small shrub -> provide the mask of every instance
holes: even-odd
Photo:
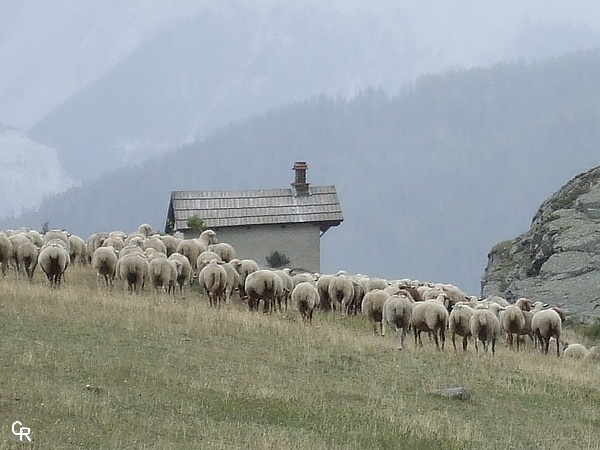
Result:
[[[266,260],[269,267],[274,268],[281,268],[289,265],[290,261],[288,257],[282,252],[275,251],[270,252],[270,254],[266,256]]]
[[[187,226],[192,230],[200,232],[203,232],[206,228],[205,224],[204,224],[203,220],[196,215],[195,214],[190,216],[189,216],[186,221]]]
[[[592,324],[587,326],[582,329],[582,334],[587,337],[593,340],[600,340],[600,318],[596,318],[595,322]]]

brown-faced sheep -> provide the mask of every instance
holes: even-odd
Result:
[[[403,349],[405,338],[410,327],[414,302],[414,301],[406,291],[392,295],[386,299],[383,305],[383,322],[389,327],[393,329],[398,342],[397,348],[401,350]],[[400,337],[398,332],[400,329]]]
[[[313,312],[319,300],[317,289],[311,282],[303,281],[296,285],[293,290],[291,296],[292,302],[296,304],[304,324],[312,324],[312,320]]]
[[[413,330],[416,347],[418,341],[419,346],[422,346],[421,332],[427,332],[432,335],[437,349],[439,350],[444,348],[445,340],[445,332],[447,325],[449,315],[444,303],[447,299],[444,293],[440,292],[435,300],[428,300],[421,302],[416,302],[413,308],[411,323]]]
[[[557,356],[560,356],[560,337],[562,329],[562,323],[565,318],[564,314],[561,309],[557,307],[554,307],[550,309],[536,312],[533,316],[532,321],[532,329],[541,344],[541,349],[544,354],[547,354],[550,340],[553,336],[556,340],[556,348]]]

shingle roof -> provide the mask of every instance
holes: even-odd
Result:
[[[204,221],[205,226],[213,228],[252,225],[302,223],[319,223],[323,232],[330,227],[339,225],[343,220],[341,208],[334,186],[310,186],[308,195],[301,195],[295,196],[292,188],[231,191],[172,191],[169,209],[169,218],[172,222],[174,230],[188,229],[187,218],[195,214]]]

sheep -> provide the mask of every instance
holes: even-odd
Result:
[[[96,270],[97,276],[97,285],[100,289],[100,281],[101,277],[104,278],[105,286],[112,290],[114,279],[116,275],[116,270],[118,259],[116,251],[113,247],[103,246],[95,250],[92,255],[91,266]]]
[[[565,317],[559,307],[553,307],[553,308],[536,312],[533,316],[532,321],[532,330],[540,342],[542,351],[544,354],[548,354],[548,349],[551,337],[556,338],[556,346],[557,356],[560,356],[560,336],[562,329],[562,323]]]
[[[216,253],[220,256],[221,260],[225,262],[229,262],[236,257],[236,253],[233,247],[229,244],[224,242],[219,242],[221,243],[217,243],[209,245],[207,249]]]
[[[501,323],[502,327],[506,333],[507,344],[510,349],[513,349],[513,336],[516,336],[516,349],[519,350],[519,341],[518,336],[522,333],[526,323],[523,311],[519,305],[515,304],[516,305],[510,305],[506,307],[501,316]]]
[[[490,342],[491,346],[492,355],[495,355],[495,350],[496,342],[500,333],[501,327],[498,317],[490,307],[486,307],[482,305],[477,307],[474,311],[470,319],[470,328],[471,334],[475,340],[475,347],[477,354],[479,350],[477,343],[480,342],[483,346],[485,353],[487,353]]]
[[[103,232],[98,232],[90,235],[87,240],[86,244],[88,257],[91,258],[95,250],[103,245],[104,241],[109,238],[109,233]]]
[[[222,262],[222,261],[219,255],[214,252],[208,251],[203,251],[198,257],[196,262],[197,270],[200,271],[212,260],[216,260],[218,262]]]
[[[410,326],[414,301],[406,291],[389,296],[383,304],[383,322],[389,327],[393,329],[396,336],[398,339],[398,331],[400,328],[401,332],[398,342],[398,349],[402,351],[406,335]]]
[[[375,289],[366,293],[362,301],[361,308],[362,314],[366,316],[373,327],[373,335],[376,336],[379,334],[383,337],[385,334],[385,325],[383,321],[383,306],[385,302],[390,296],[382,289]],[[377,332],[379,327],[379,333]]]
[[[13,247],[11,242],[9,238],[3,233],[0,236],[0,261],[2,273],[3,276],[6,276],[7,270],[13,255]]]
[[[218,243],[217,242],[216,234],[212,229],[208,229],[203,231],[197,239],[202,243],[207,250],[210,245]]]
[[[62,240],[65,244],[65,248],[70,255],[70,246],[69,235],[66,231],[62,230],[50,230],[43,235],[43,245],[47,244],[51,241],[57,239]]]
[[[120,279],[123,280],[125,289],[127,289],[130,294],[134,292],[138,294],[143,291],[149,272],[149,264],[147,258],[142,254],[135,251],[120,257],[117,263],[117,273]]]
[[[174,292],[174,287],[177,281],[178,273],[181,273],[182,262],[174,260],[169,260],[166,256],[154,258],[150,261],[148,267],[148,277],[152,286],[156,290],[157,294],[161,289],[166,293],[170,293]]]
[[[29,281],[33,281],[34,273],[38,263],[39,251],[38,247],[32,242],[24,242],[18,246],[16,252],[16,258],[17,266],[19,271],[21,270],[25,272],[29,280]],[[18,276],[18,270],[17,273]]]
[[[455,352],[457,351],[456,342],[456,335],[462,336],[463,340],[462,345],[463,353],[467,351],[468,339],[471,335],[470,323],[470,319],[474,311],[474,309],[468,305],[459,303],[454,305],[449,315],[449,333],[450,331],[453,347]]]
[[[103,241],[102,246],[103,247],[112,247],[116,250],[114,251],[120,252],[125,246],[124,240],[119,239],[121,238],[113,237],[108,237],[107,239]]]
[[[599,362],[600,360],[600,346],[592,346],[587,352],[584,358],[587,361],[594,362],[592,361]]]
[[[293,289],[291,296],[292,302],[296,304],[301,317],[304,324],[312,325],[312,320],[313,312],[319,300],[317,288],[313,284],[307,281],[304,281],[297,284]]]
[[[135,253],[140,255],[145,256],[144,250],[139,246],[136,244],[127,244],[120,250],[118,255],[120,259],[132,253]]]
[[[146,238],[150,237],[153,233],[152,229],[150,225],[146,223],[143,223],[145,224],[140,225],[137,230],[137,233],[141,234]]]
[[[517,340],[525,336],[529,336],[535,347],[535,336],[531,326],[532,322],[533,315],[537,312],[543,310],[545,305],[541,302],[537,301],[530,305],[530,310],[523,310],[522,312],[525,319],[525,325],[521,333],[517,336]]]
[[[179,245],[182,240],[173,236],[169,235],[163,235],[159,237],[165,246],[166,252],[165,252],[168,257],[172,254],[177,252],[177,249]]]
[[[211,259],[200,271],[198,278],[199,285],[207,294],[209,298],[209,302],[211,306],[220,307],[222,302],[225,300],[225,291],[227,279],[227,274],[224,268],[220,265],[216,259]]]
[[[62,246],[56,243],[50,242],[42,247],[38,256],[38,263],[46,275],[51,287],[56,288],[60,287],[60,283],[67,268],[70,260],[68,251]]]
[[[445,332],[449,315],[444,303],[446,300],[446,295],[443,293],[439,293],[435,300],[427,300],[422,302],[418,302],[414,304],[411,320],[411,324],[414,333],[415,347],[418,341],[419,345],[422,346],[421,336],[420,334],[424,331],[432,334],[437,350],[444,349],[445,339]]]
[[[588,351],[584,345],[579,343],[568,344],[563,353],[564,358],[583,359],[586,357]]]
[[[16,233],[9,236],[8,238],[11,244],[11,250],[10,254],[9,263],[11,265],[15,268],[15,277],[18,278],[18,273],[20,269],[17,259],[17,249],[21,244],[25,243],[32,242],[31,238],[27,234],[23,233]]]
[[[348,276],[343,273],[339,273],[334,276],[331,279],[328,286],[328,296],[331,302],[331,306],[332,310],[335,309],[345,315],[348,313],[354,294],[354,290],[353,285]]]
[[[362,282],[362,278],[359,276],[351,277],[349,278],[353,288],[353,294],[352,298],[348,307],[348,313],[356,314],[360,312],[365,293],[364,287],[365,283]]]
[[[280,277],[272,271],[265,269],[260,269],[251,273],[246,277],[245,284],[245,292],[247,292],[249,309],[254,310],[258,309],[261,298],[264,303],[263,308],[263,312],[267,313],[272,311],[275,300],[279,292],[283,291],[283,285]]]
[[[181,298],[185,298],[186,287],[190,284],[192,275],[192,268],[191,264],[187,258],[183,255],[179,253],[175,252],[168,256],[168,260],[175,260],[181,262],[181,270],[176,280],[178,285]]]
[[[365,294],[375,289],[385,290],[388,286],[388,282],[385,280],[381,278],[367,278],[365,284],[365,289],[364,287]]]
[[[151,237],[146,238],[143,242],[143,246],[144,250],[151,249],[153,249],[160,253],[164,254],[166,257],[167,253],[167,250],[165,245],[162,240],[158,237],[151,236],[153,237]]]
[[[192,273],[194,277],[198,273],[197,262],[198,256],[203,252],[207,250],[205,245],[194,239],[187,239],[181,241],[176,248],[176,252],[183,255],[188,258],[189,261],[192,266]]]
[[[318,278],[316,285],[319,295],[320,301],[319,305],[322,310],[327,311],[331,310],[332,306],[328,291],[329,285],[334,275],[331,275],[323,275]]]
[[[221,265],[225,270],[227,274],[225,292],[225,302],[227,303],[229,302],[234,291],[238,288],[240,275],[233,266],[227,263]]]
[[[281,278],[283,285],[283,291],[282,295],[277,298],[277,306],[279,311],[282,312],[282,303],[285,308],[287,312],[288,302],[292,291],[294,287],[293,280],[290,274],[290,268],[286,268],[281,270],[275,270],[274,272]]]
[[[69,255],[70,253],[71,262],[73,263],[77,262],[80,266],[86,264],[88,260],[87,249],[86,243],[81,237],[74,235],[69,235],[68,237],[70,248]]]
[[[240,299],[245,299],[247,296],[245,289],[245,285],[246,279],[249,274],[259,270],[259,266],[254,260],[248,259],[238,260],[240,259],[232,259],[229,263],[239,274],[239,285],[238,287],[239,291]]]
[[[293,275],[292,277],[294,286],[295,287],[302,282],[308,282],[312,284],[316,289],[316,280],[314,274],[312,274],[308,272],[301,272],[303,273],[298,273]]]
[[[40,233],[35,230],[27,230],[26,233],[27,235],[33,243],[38,249],[42,247],[43,245],[43,237]]]
[[[123,231],[118,230],[114,230],[108,233],[108,238],[117,239],[121,240],[123,243],[128,235]]]

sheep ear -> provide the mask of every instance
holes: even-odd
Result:
[[[543,306],[545,308],[547,308],[551,305],[548,303],[544,303]]]

